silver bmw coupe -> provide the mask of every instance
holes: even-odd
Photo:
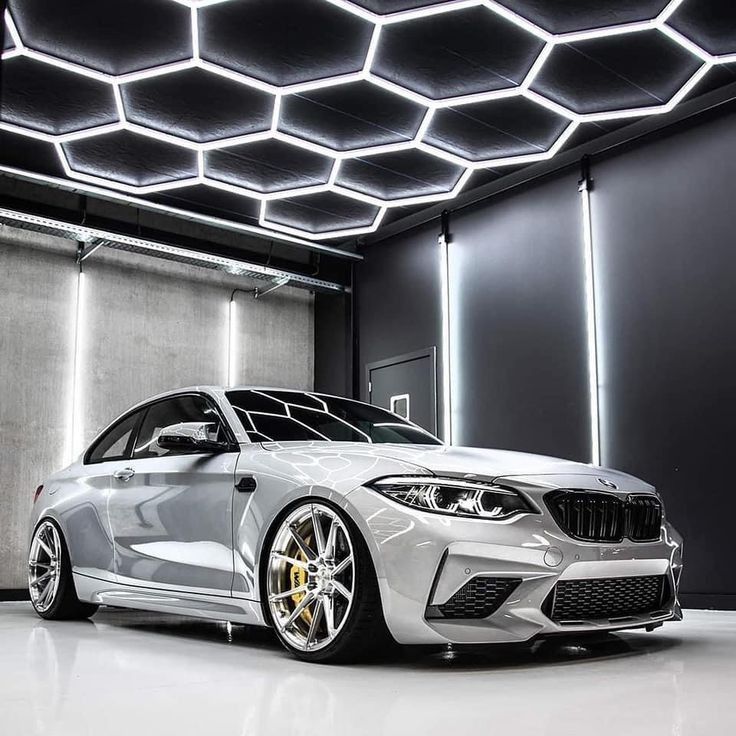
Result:
[[[29,590],[35,611],[46,620],[91,617],[100,605],[128,607],[272,627],[285,647],[298,658],[320,662],[355,661],[385,643],[474,645],[528,641],[543,636],[654,627],[682,617],[676,594],[682,567],[682,539],[664,517],[661,499],[649,484],[623,473],[568,461],[521,453],[447,446],[416,425],[375,406],[317,393],[259,388],[195,387],[159,395],[132,408],[104,429],[76,462],[47,479],[35,494],[29,556]]]

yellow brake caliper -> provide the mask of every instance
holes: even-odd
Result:
[[[290,583],[292,588],[304,586],[307,584],[308,576],[306,569],[295,565],[291,565],[289,572]],[[309,609],[305,608],[299,616],[309,625],[312,617]],[[297,593],[291,597],[296,607],[307,593]],[[306,558],[300,550],[295,556],[297,559],[301,559],[307,562]]]

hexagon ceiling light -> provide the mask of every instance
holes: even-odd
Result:
[[[555,21],[524,12],[540,5],[525,0],[304,0],[290,7],[289,28],[308,22],[315,36],[274,45],[260,35],[280,0],[125,0],[116,12],[156,12],[141,35],[112,59],[95,53],[78,39],[66,46],[48,33],[36,34],[26,15],[32,0],[10,1],[2,58],[16,93],[0,113],[0,129],[51,143],[68,178],[142,196],[201,185],[259,201],[261,226],[313,240],[344,237],[375,231],[388,208],[452,199],[462,190],[474,170],[542,161],[555,155],[581,123],[659,114],[675,108],[714,65],[736,61],[736,49],[694,41],[678,14],[685,0],[651,0],[634,4],[640,17],[606,26],[605,13],[591,19],[598,27],[578,29],[574,17]],[[73,113],[55,117],[54,95],[72,88],[77,104]],[[663,82],[662,71],[642,69],[640,52],[646,47],[669,69]],[[93,14],[106,4],[85,0]]]

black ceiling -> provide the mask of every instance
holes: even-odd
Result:
[[[613,125],[670,108],[685,98],[736,78],[736,3],[732,0],[482,0],[129,0],[10,0],[4,35],[0,108],[0,165],[68,179],[205,213],[221,208],[225,216],[316,240],[372,231],[399,211],[451,198],[461,191],[607,131]]]

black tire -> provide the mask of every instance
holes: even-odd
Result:
[[[60,575],[59,584],[53,601],[49,607],[40,611],[32,600],[35,612],[42,618],[48,620],[81,620],[89,618],[97,612],[99,606],[91,603],[80,601],[77,595],[74,583],[69,553],[62,531],[55,522],[45,519],[39,525],[45,522],[50,522],[57,530],[61,547],[60,552]]]
[[[291,505],[275,522],[265,544],[262,556],[261,575],[262,606],[266,620],[274,629],[278,639],[291,655],[303,661],[327,664],[345,664],[365,661],[383,656],[396,646],[385,622],[378,582],[368,547],[359,530],[350,517],[336,505],[323,499],[309,498]],[[292,646],[282,635],[278,627],[274,625],[267,598],[266,576],[269,560],[279,525],[287,515],[302,506],[317,502],[330,508],[340,519],[349,532],[353,548],[355,584],[353,601],[345,622],[333,641],[323,648],[313,651],[305,651]]]

